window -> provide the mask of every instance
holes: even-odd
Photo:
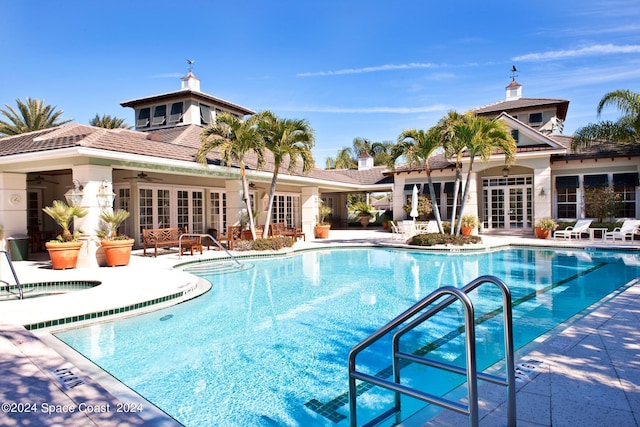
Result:
[[[578,217],[578,194],[577,190],[579,186],[578,176],[561,176],[556,178],[556,196],[557,218],[569,218],[573,219]]]
[[[519,141],[519,130],[517,129],[513,129],[511,132],[511,134],[513,138],[516,142],[516,145]]]
[[[542,122],[542,113],[531,113],[529,116],[529,123],[530,125],[537,124],[541,124]]]
[[[620,195],[622,203],[616,215],[619,218],[636,218],[636,188],[639,184],[638,173],[623,173],[621,174],[613,174],[613,184],[615,193]]]
[[[179,123],[183,122],[183,102],[177,102],[172,104],[168,122],[172,124]]]
[[[210,209],[210,227],[216,230],[220,233],[224,231],[225,233],[227,228],[226,209],[226,193],[214,191],[215,192],[211,192]]]
[[[122,209],[131,212],[131,203],[130,188],[120,188],[116,190],[116,205],[118,209]],[[118,232],[119,234],[123,235],[132,236],[132,218],[130,215],[120,226]]]
[[[207,126],[212,123],[211,122],[211,111],[210,107],[203,104],[200,104],[200,115],[201,123],[203,126]]]
[[[150,108],[146,107],[148,108],[143,108],[138,111],[138,116],[136,122],[136,127],[139,128],[148,127],[150,124]]]
[[[284,222],[287,227],[297,227],[301,225],[300,212],[300,197],[296,195],[275,195],[272,213],[272,223],[280,222]]]
[[[166,118],[166,105],[155,106],[154,113],[152,124],[154,126],[159,126],[165,124]]]

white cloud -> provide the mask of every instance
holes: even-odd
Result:
[[[552,51],[537,53],[532,53],[519,56],[513,58],[513,61],[545,61],[579,57],[597,55],[602,55],[622,53],[640,53],[640,45],[623,45],[603,44],[601,45],[595,45],[576,49]]]
[[[389,64],[377,66],[359,68],[328,71],[311,72],[299,73],[295,76],[302,77],[325,76],[343,75],[367,73],[385,71],[414,69],[435,68],[440,66],[430,63],[408,63],[406,64]]]

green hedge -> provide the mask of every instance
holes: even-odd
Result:
[[[422,234],[414,236],[409,240],[409,245],[423,246],[446,245],[454,245],[461,246],[466,244],[481,243],[483,239],[479,236],[465,236],[461,235],[457,236],[453,236],[449,234],[430,233],[428,234]]]

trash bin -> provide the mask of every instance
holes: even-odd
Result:
[[[25,235],[17,235],[9,237],[7,240],[9,245],[9,253],[12,261],[20,261],[27,260],[28,256],[28,249],[30,240],[29,236]]]

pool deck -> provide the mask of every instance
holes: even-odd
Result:
[[[179,257],[177,251],[168,251],[157,258],[145,257],[135,250],[129,266],[110,268],[81,268],[63,271],[52,271],[45,252],[39,260],[14,262],[16,273],[22,283],[51,282],[74,280],[98,280],[102,284],[92,289],[49,297],[0,302],[0,372],[2,376],[0,425],[36,425],[43,426],[76,425],[117,426],[138,425],[171,426],[180,425],[53,337],[51,331],[104,321],[158,309],[195,297],[208,290],[208,284],[174,267],[185,262],[225,256],[223,252],[210,250],[201,255]],[[516,364],[528,363],[520,367],[522,375],[517,387],[517,417],[519,426],[640,426],[640,283],[632,283],[516,353]],[[483,243],[474,249],[495,248],[512,245],[576,248],[615,248],[640,251],[638,244],[580,240],[539,240],[529,236],[483,235]],[[294,250],[355,245],[403,245],[387,232],[376,229],[331,230],[330,238],[296,243]],[[504,391],[482,386],[480,394],[481,426],[505,426]],[[466,417],[447,412],[428,424],[442,426],[467,425]],[[423,425],[420,421],[411,419],[402,424],[408,426]],[[31,332],[22,325],[31,325]]]

